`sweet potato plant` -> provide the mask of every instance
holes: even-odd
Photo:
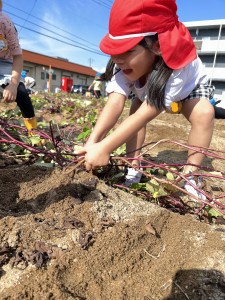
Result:
[[[33,164],[45,167],[57,167],[62,169],[75,170],[84,169],[83,161],[74,154],[76,148],[84,144],[90,134],[105,103],[105,99],[86,98],[72,94],[63,93],[53,94],[40,93],[32,98],[38,121],[38,129],[29,138],[27,131],[22,122],[20,111],[14,107],[1,107],[0,114],[0,149],[1,169],[10,165],[29,165]],[[216,181],[217,186],[222,187],[225,183],[225,172],[208,167],[200,167],[193,175],[197,177],[202,175],[205,185],[201,189],[206,197],[205,201],[195,197],[183,189],[184,183],[190,181],[182,172],[184,164],[160,162],[151,159],[151,150],[162,144],[174,145],[181,150],[193,149],[197,152],[204,153],[207,157],[225,160],[225,152],[214,149],[207,149],[188,146],[185,142],[166,139],[144,145],[142,155],[139,159],[143,167],[143,175],[141,183],[133,184],[129,187],[124,186],[124,180],[127,169],[132,163],[126,157],[124,144],[112,154],[109,165],[94,171],[94,174],[111,185],[137,195],[152,203],[182,214],[190,213],[209,223],[225,221],[225,196],[223,187],[215,193],[211,188]],[[129,111],[127,106],[125,114]]]

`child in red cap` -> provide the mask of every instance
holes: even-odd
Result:
[[[115,0],[110,14],[109,27],[109,33],[101,40],[100,49],[111,56],[110,69],[105,73],[114,73],[107,87],[109,99],[86,145],[78,154],[85,154],[86,169],[90,170],[108,164],[110,153],[126,141],[128,155],[132,160],[133,168],[128,169],[126,184],[128,185],[134,182],[139,182],[142,173],[138,171],[139,163],[135,157],[141,154],[139,150],[145,139],[146,124],[157,116],[163,111],[181,112],[191,124],[191,130],[189,135],[188,144],[208,148],[212,138],[214,119],[214,110],[209,100],[212,96],[214,88],[208,85],[208,80],[201,62],[197,55],[195,46],[187,28],[179,21],[176,14],[177,8],[175,0]],[[107,133],[116,123],[123,110],[125,102],[131,92],[136,95],[132,103],[129,117],[112,133],[106,137]],[[204,156],[189,149],[187,163],[184,169],[184,173],[191,173],[202,163]],[[205,199],[204,195],[195,190],[192,185],[186,184],[186,189],[194,195]],[[191,183],[196,184],[191,176]]]

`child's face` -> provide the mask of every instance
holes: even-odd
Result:
[[[156,61],[157,57],[157,55],[140,45],[137,45],[129,51],[119,55],[111,56],[112,59],[114,63],[118,65],[118,67],[122,70],[124,74],[129,80],[134,81],[135,81],[142,78],[146,78],[147,76],[151,71]]]

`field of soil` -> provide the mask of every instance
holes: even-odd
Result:
[[[1,158],[0,166],[0,299],[11,300],[19,299],[102,300],[221,300],[225,300],[225,225],[201,222],[193,215],[180,215],[143,200],[120,189],[111,187],[95,176],[82,170],[69,173],[58,168],[47,168],[35,166],[6,166]],[[162,114],[149,124],[146,142],[156,141],[169,138],[173,140],[186,140],[190,126],[183,116],[177,115]],[[186,151],[168,143],[152,149],[150,154],[157,162],[185,163]],[[220,150],[225,150],[225,120],[216,120],[215,129],[211,147]],[[204,164],[218,171],[224,171],[224,160],[207,158]],[[219,186],[220,191],[225,191],[225,182],[208,181],[214,191]]]

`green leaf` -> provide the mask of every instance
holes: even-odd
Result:
[[[123,145],[119,147],[113,152],[113,156],[117,155],[118,156],[124,154],[125,154],[126,150],[126,146],[124,143]]]
[[[77,140],[79,141],[82,140],[82,141],[86,140],[86,139],[91,133],[91,129],[86,129],[88,130],[84,131],[77,136]]]
[[[221,217],[225,218],[225,216],[221,213],[217,211],[217,210],[213,208],[209,208],[208,211],[208,215],[211,217],[215,217],[216,218],[220,216],[223,216]]]
[[[17,154],[19,154],[23,153],[24,149],[20,146],[16,145],[11,145],[12,148],[14,148],[14,152]]]
[[[139,190],[146,190],[146,184],[144,183],[132,183],[130,186],[131,188]]]
[[[33,136],[29,138],[32,144],[32,146],[37,145],[41,142],[41,140],[40,136],[36,135],[34,136]]]
[[[169,194],[164,190],[163,186],[158,183],[155,179],[151,179],[150,181],[146,183],[146,190],[150,192],[152,194],[153,198],[157,198],[161,196],[165,196]]]
[[[160,187],[159,185],[158,196],[164,196],[168,195],[168,194],[161,185]]]
[[[175,181],[173,180],[175,179],[173,174],[171,172],[167,172],[166,175],[167,179],[171,181]]]
[[[21,135],[20,138],[24,143],[29,144],[30,142],[30,138],[26,137],[28,136]]]
[[[154,200],[155,199],[158,198],[158,192],[154,192],[153,195]]]
[[[172,192],[175,192],[180,191],[175,187],[173,186],[169,183],[163,183],[163,187]]]
[[[155,191],[155,189],[152,184],[148,183],[146,183],[146,190],[152,194],[153,195]]]
[[[165,175],[166,171],[167,170],[162,169],[158,169],[158,174],[161,175]]]
[[[82,131],[85,132],[90,131],[90,129],[89,128],[85,126]]]
[[[37,126],[38,124],[38,128],[43,128],[47,127],[48,124],[44,121],[40,122],[38,122]]]
[[[150,180],[150,182],[153,186],[158,187],[159,185],[159,184],[154,178]]]
[[[63,120],[61,121],[60,121],[59,125],[62,126],[69,125],[68,121],[64,120]]]

